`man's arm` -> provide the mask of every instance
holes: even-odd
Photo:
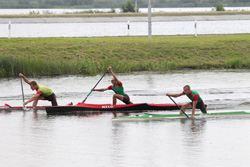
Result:
[[[21,73],[19,73],[19,76],[22,77],[25,82],[30,85],[31,82]]]
[[[23,105],[26,105],[31,102],[39,98],[40,94],[35,94],[35,95],[25,102],[24,101]]]
[[[110,89],[107,88],[104,88],[100,89],[91,89],[91,91],[105,91]]]
[[[192,105],[193,103],[192,109],[192,113],[191,118],[193,118],[195,113],[196,107],[198,101],[193,101]]]
[[[193,98],[193,100],[192,105],[193,103],[192,109],[192,113],[191,118],[193,118],[195,113],[197,102],[198,104],[198,95],[195,95]]]
[[[112,70],[112,67],[110,65],[108,68],[110,71],[113,77],[117,82],[117,83],[121,83],[120,82]]]
[[[184,95],[183,92],[182,93],[176,94],[174,94],[166,93],[166,96],[177,97]]]

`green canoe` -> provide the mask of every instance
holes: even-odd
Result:
[[[184,115],[178,114],[152,114],[146,113],[142,115],[129,116],[119,117],[115,117],[111,120],[142,120],[159,119],[163,119],[167,118],[171,119],[176,118],[188,118],[183,114]],[[227,116],[244,115],[250,114],[250,112],[246,111],[236,111],[232,112],[219,112],[215,113],[199,114],[195,114],[194,118],[207,117]],[[191,116],[191,114],[188,114],[188,116]]]

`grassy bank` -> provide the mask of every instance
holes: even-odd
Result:
[[[152,41],[145,37],[130,37],[108,38],[36,38],[32,39],[28,38],[16,39],[0,39],[0,77],[7,77],[18,76],[18,73],[21,72],[28,76],[50,76],[68,74],[82,74],[93,75],[104,72],[110,64],[113,67],[114,71],[122,73],[137,71],[162,71],[188,69],[250,69],[250,35],[233,35],[231,36],[217,36],[189,37],[153,37]]]

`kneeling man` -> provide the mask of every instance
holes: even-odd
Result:
[[[25,82],[31,86],[29,87],[33,90],[35,90],[38,92],[35,95],[25,102],[24,103],[23,105],[26,105],[31,102],[34,101],[33,103],[33,107],[35,107],[37,106],[38,100],[46,100],[51,101],[52,105],[52,106],[56,106],[58,105],[57,103],[56,96],[53,91],[49,88],[42,85],[36,83],[36,81],[30,81],[21,73],[20,72],[19,76],[22,77]]]
[[[192,115],[191,117],[192,119],[195,113],[195,109],[197,108],[200,109],[202,113],[207,113],[206,106],[205,106],[203,101],[199,94],[196,91],[192,90],[191,89],[189,85],[187,85],[183,87],[184,92],[177,94],[172,94],[168,93],[165,95],[173,97],[178,97],[184,95],[186,95],[192,102],[187,103],[183,105],[182,105],[181,109],[185,112],[186,109],[192,109]],[[181,110],[180,113],[180,114],[184,114]]]

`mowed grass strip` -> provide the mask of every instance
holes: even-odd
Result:
[[[24,38],[8,39],[4,38],[0,39],[0,77],[16,77],[20,71],[28,76],[51,76],[68,74],[79,75],[93,75],[104,72],[110,64],[116,72],[123,73],[128,73],[138,71],[157,71],[162,72],[172,70],[195,69],[250,69],[250,35],[229,35],[227,36],[217,36],[189,37],[154,37],[150,40],[146,37],[89,38]]]

